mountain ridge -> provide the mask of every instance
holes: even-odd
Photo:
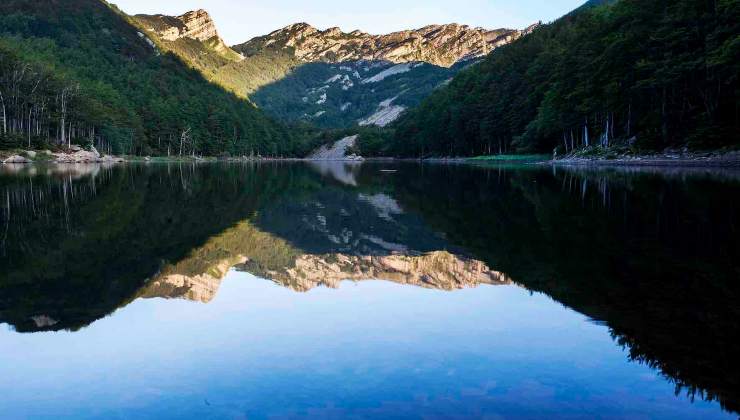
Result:
[[[304,22],[289,25],[232,47],[227,46],[218,34],[215,23],[206,10],[199,9],[177,16],[155,15],[134,15],[133,19],[143,32],[147,33],[161,49],[176,54],[211,81],[244,98],[281,120],[307,122],[323,128],[341,128],[358,125],[372,125],[385,126],[394,120],[405,110],[416,105],[438,87],[450,80],[460,70],[480,57],[533,31],[539,23],[524,29],[487,29],[458,24],[428,25],[421,28],[376,35],[357,30],[346,32],[337,27],[320,30]]]
[[[132,18],[103,0],[86,0],[44,1],[6,0],[0,3],[0,93],[3,99],[0,141],[0,148],[50,149],[75,145],[90,146],[109,154],[144,155],[204,155],[266,153],[287,155],[304,153],[293,149],[298,133],[275,121],[249,103],[207,80],[203,72],[197,72],[179,57],[166,52],[152,35],[148,37]],[[205,38],[209,33],[195,31],[190,35]]]
[[[737,147],[739,121],[736,105],[738,101],[738,34],[740,30],[740,2],[733,0],[707,4],[691,0],[663,1],[617,0],[594,0],[509,46],[496,50],[470,71],[460,73],[448,86],[429,95],[422,104],[398,119],[389,147],[379,154],[409,157],[490,155],[514,152],[589,155],[610,148],[625,156],[669,149],[717,150]]]
[[[286,51],[301,61],[337,63],[362,60],[375,61],[388,61],[393,63],[424,62],[442,67],[449,67],[462,60],[486,55],[499,46],[507,44],[532,31],[538,23],[522,30],[501,28],[492,30],[455,23],[428,25],[421,28],[398,31],[386,34],[374,35],[358,30],[344,32],[336,26],[322,31],[304,22],[292,24],[262,36],[257,37],[231,48],[247,57],[267,48]]]
[[[225,58],[232,61],[241,61],[243,57],[228,46],[219,34],[215,22],[207,11],[202,8],[176,16],[171,16],[160,14],[151,15],[139,14],[133,16],[134,20],[147,31],[155,33],[160,38],[165,41],[174,42],[183,39],[190,39],[201,42]]]
[[[240,44],[228,46],[218,33],[215,22],[205,9],[196,9],[177,16],[138,14],[131,17],[144,29],[154,33],[162,40],[172,42],[184,39],[191,39],[210,45],[214,50],[236,61],[253,56],[267,49],[285,52],[302,62],[322,62],[339,63],[347,61],[386,61],[394,63],[424,62],[442,67],[450,67],[459,61],[486,55],[495,49],[533,31],[541,23],[536,23],[522,30],[505,28],[489,29],[456,23],[433,24],[414,29],[407,29],[384,34],[372,34],[359,30],[344,32],[338,26],[321,30],[305,22],[294,23],[261,36],[254,37]]]

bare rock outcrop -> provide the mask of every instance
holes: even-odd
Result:
[[[329,161],[333,160],[352,161],[360,161],[363,159],[356,155],[347,153],[356,146],[355,145],[358,138],[358,135],[345,137],[331,144],[322,146],[311,153],[306,159],[309,160]]]
[[[175,41],[182,38],[189,38],[204,42],[219,36],[214,22],[208,13],[204,10],[200,9],[201,10],[191,11],[179,16],[153,15],[136,15],[135,19],[142,24],[148,30],[155,33],[162,39],[168,41]]]
[[[425,62],[440,66],[449,67],[461,60],[486,55],[496,48],[509,43],[532,30],[531,27],[524,30],[502,29],[490,30],[457,24],[431,25],[418,29],[401,31],[383,35],[373,35],[358,31],[346,33],[337,28],[331,28],[321,31],[305,23],[297,23],[233,47],[237,51],[247,56],[268,48],[289,51],[298,59],[307,62],[338,62],[365,60],[386,61],[395,63],[416,62]]]
[[[179,16],[155,15],[135,15],[134,19],[143,30],[153,33],[160,39],[164,41],[174,42],[183,39],[189,39],[201,42],[209,48],[217,52],[222,56],[231,60],[240,61],[243,57],[227,46],[219,34],[214,21],[207,11],[201,9],[192,11]]]
[[[430,289],[450,291],[477,287],[481,285],[500,285],[512,283],[509,277],[503,273],[492,270],[481,261],[465,258],[443,251],[420,255],[359,256],[340,254],[315,255],[311,254],[299,255],[290,266],[253,270],[250,258],[240,255],[219,261],[205,273],[192,275],[169,272],[160,274],[138,293],[139,298],[183,299],[205,303],[210,302],[215,296],[223,279],[232,267],[270,280],[281,286],[300,292],[305,292],[318,287],[338,288],[343,280],[359,281],[375,279]]]
[[[210,302],[215,296],[220,286],[221,282],[233,265],[237,264],[241,264],[246,261],[246,257],[239,257],[235,260],[231,259],[226,259],[219,262],[206,273],[191,276],[176,273],[162,274],[154,279],[139,293],[139,297],[147,299],[152,298],[179,299],[184,299],[197,302],[206,303]]]
[[[491,285],[510,284],[511,280],[503,273],[492,270],[481,261],[463,258],[443,251],[439,251],[419,256],[401,255],[373,256],[356,256],[340,254],[324,255],[304,255],[297,258],[294,267],[268,272],[267,276],[277,283],[296,291],[307,291],[320,286],[337,288],[343,280],[359,280],[376,279],[425,288],[449,291],[477,287],[484,284]]]
[[[22,164],[31,163],[31,160],[23,156],[19,155],[13,155],[1,161],[0,162],[0,163],[7,164]]]
[[[93,146],[89,150],[85,150],[78,146],[73,145],[67,152],[51,153],[53,163],[65,164],[78,163],[113,163],[122,162],[125,160],[119,157],[108,155],[101,155]]]

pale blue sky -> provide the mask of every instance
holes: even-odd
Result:
[[[210,12],[216,22],[222,37],[230,44],[241,43],[255,36],[262,35],[295,22],[307,22],[321,29],[338,26],[347,31],[357,29],[376,34],[421,27],[427,25],[453,22],[489,28],[498,28],[502,27],[521,28],[540,20],[547,22],[563,15],[582,4],[585,0],[396,0],[367,0],[363,1],[343,0],[182,0],[175,1],[137,0],[111,0],[124,11],[130,14],[144,13],[177,15],[187,11],[202,8]]]

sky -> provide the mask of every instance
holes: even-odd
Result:
[[[233,45],[297,22],[306,22],[320,29],[337,26],[347,32],[358,29],[375,34],[382,34],[404,29],[414,29],[430,24],[457,23],[494,29],[503,27],[512,28],[523,28],[538,21],[550,22],[582,4],[585,0],[387,0],[220,0],[110,0],[128,14],[155,14],[178,15],[188,11],[202,8],[208,11],[215,21],[220,34],[228,44]]]

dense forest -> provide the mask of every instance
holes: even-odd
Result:
[[[618,146],[638,151],[672,148],[713,149],[736,147],[740,136],[740,0],[618,0],[595,0],[508,46],[500,47],[479,64],[466,69],[415,108],[418,102],[398,104],[413,107],[387,132],[366,129],[356,151],[366,156],[461,156],[539,152],[571,153],[595,146]],[[283,118],[295,119],[309,111],[289,108],[282,89],[300,82],[301,71],[256,93],[268,81],[286,76],[295,63],[278,54],[249,55],[241,62],[190,39],[165,42],[136,27],[137,21],[101,0],[36,1],[8,0],[0,3],[0,149],[61,147],[70,144],[93,145],[104,153],[142,155],[226,155],[305,156],[322,140],[314,127],[284,125],[269,118],[245,98],[253,92],[259,103]],[[373,112],[367,94],[351,100],[339,95],[338,110],[351,101],[359,116]],[[384,97],[384,92],[372,90],[373,99]],[[413,81],[407,86],[429,88]],[[345,125],[337,123],[317,124],[329,127]]]
[[[392,141],[368,152],[404,156],[462,156],[535,151],[551,153],[556,147],[564,153],[590,146],[613,146],[617,144],[637,150],[660,150],[673,147],[708,149],[736,146],[740,137],[739,75],[740,71],[740,0],[620,0],[592,2],[510,45],[496,50],[480,64],[458,75],[447,88],[441,89],[396,123]]]
[[[305,154],[311,149],[306,130],[290,129],[270,119],[248,102],[206,81],[202,75],[187,66],[175,55],[159,51],[154,43],[132,25],[130,18],[104,2],[96,0],[35,1],[7,0],[0,4],[0,148],[51,148],[67,144],[93,145],[102,152],[118,154],[157,155],[239,155],[288,156]]]

